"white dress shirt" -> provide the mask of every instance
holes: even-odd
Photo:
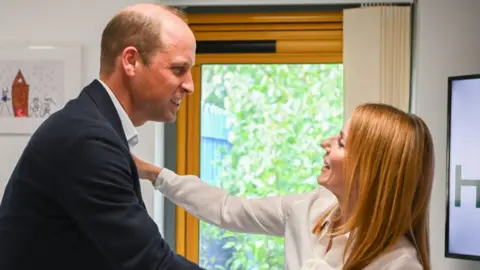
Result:
[[[162,192],[167,198],[201,220],[225,229],[238,232],[280,236],[285,238],[285,269],[294,270],[321,270],[343,269],[343,253],[348,235],[340,236],[333,239],[331,248],[326,254],[329,238],[325,232],[329,229],[326,227],[320,235],[313,235],[312,230],[319,218],[328,210],[337,205],[336,198],[327,190],[320,187],[309,193],[290,195],[273,196],[264,198],[248,199],[229,195],[225,190],[207,184],[194,175],[180,176],[167,169],[162,169],[155,183],[155,188]],[[416,248],[405,238],[401,238],[392,249],[379,257],[365,269],[370,270],[401,270],[399,269],[418,270],[422,268],[417,256]],[[330,217],[325,220],[324,226],[328,226]]]
[[[99,79],[98,80],[103,86],[107,92],[110,97],[119,116],[126,139],[130,148],[133,148],[138,142],[138,133],[136,129],[131,120],[113,92],[111,90],[104,82]]]

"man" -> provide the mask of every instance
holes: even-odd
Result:
[[[137,143],[136,127],[148,121],[175,121],[176,112],[184,95],[193,93],[191,70],[195,57],[196,41],[188,26],[174,10],[149,4],[140,4],[129,7],[118,14],[108,23],[102,35],[100,80],[96,80],[84,88],[79,97],[69,102],[64,108],[47,119],[33,135],[25,149],[8,183],[0,209],[0,270],[48,269],[53,270],[93,270],[117,269],[121,270],[200,269],[198,266],[173,253],[160,234],[158,228],[147,212],[141,196],[138,173],[129,149]]]

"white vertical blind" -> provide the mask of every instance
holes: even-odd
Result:
[[[343,26],[344,40],[343,45],[345,104],[346,120],[350,116],[353,109],[361,103],[370,102],[380,102],[387,103],[404,110],[409,111],[411,69],[410,65],[411,57],[411,6],[372,6],[345,10]]]

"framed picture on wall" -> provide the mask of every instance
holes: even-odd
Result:
[[[479,165],[480,155],[480,105],[480,74],[459,76],[448,78],[448,109],[447,132],[447,195],[445,253],[445,257],[473,260],[480,260],[480,169]]]
[[[81,88],[81,46],[73,46],[58,47],[52,46],[0,46],[0,134],[32,134],[45,119],[55,112],[63,107],[67,99],[66,90]]]

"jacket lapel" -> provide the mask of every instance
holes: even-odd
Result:
[[[120,118],[112,101],[110,97],[104,88],[98,80],[94,80],[90,85],[86,86],[82,92],[81,96],[86,95],[94,102],[100,111],[105,117],[112,126],[119,136],[125,145],[128,147],[128,143],[125,137],[122,125]]]
[[[119,137],[127,148],[129,150],[129,146],[125,136],[121,121],[117,111],[110,97],[102,85],[98,80],[94,80],[94,81],[84,88],[80,96],[81,97],[85,95],[92,101],[111,125],[117,133]],[[138,174],[136,166],[132,157],[129,157],[130,164],[133,181],[134,189],[136,194],[139,199],[141,205],[145,207],[142,197]]]

